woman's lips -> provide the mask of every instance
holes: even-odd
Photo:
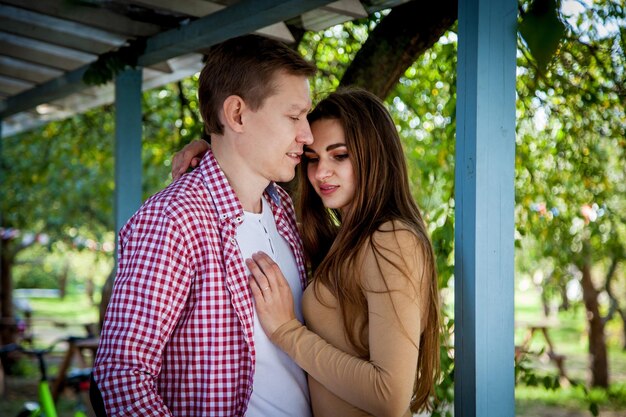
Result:
[[[325,195],[329,195],[336,191],[339,187],[340,186],[335,185],[331,185],[325,184],[327,185],[322,185],[318,188],[320,188],[320,194]]]

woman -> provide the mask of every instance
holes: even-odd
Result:
[[[427,409],[439,371],[439,308],[434,256],[423,220],[409,190],[407,169],[398,133],[388,112],[375,96],[363,90],[349,90],[332,93],[308,115],[315,143],[305,148],[299,176],[300,191],[297,203],[304,247],[311,273],[311,281],[303,296],[303,310],[306,326],[295,318],[291,292],[276,264],[266,254],[258,253],[246,262],[252,273],[251,287],[260,321],[270,339],[308,373],[313,415],[318,416],[411,416],[413,411]]]

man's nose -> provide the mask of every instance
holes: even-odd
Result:
[[[297,142],[302,143],[305,145],[311,145],[313,142],[313,137],[308,120],[304,118],[301,123],[296,138]]]

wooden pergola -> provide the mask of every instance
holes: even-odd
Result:
[[[317,30],[405,3],[400,0],[229,0],[217,1],[195,0],[119,0],[74,4],[61,0],[0,0],[0,138],[113,101],[116,108],[116,180],[115,205],[116,227],[121,226],[141,204],[141,91],[197,73],[201,67],[203,50],[230,37],[256,32],[289,42],[294,39],[290,29]],[[455,190],[456,219],[455,233],[455,416],[514,417],[514,183],[516,38],[517,4],[516,0],[459,0],[458,20],[457,119]],[[137,44],[138,39],[146,42],[137,57],[137,68],[123,71],[109,85],[94,87],[83,84],[83,76],[92,63],[107,53]]]

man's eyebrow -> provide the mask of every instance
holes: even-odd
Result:
[[[309,112],[311,108],[310,104],[303,105],[294,103],[289,106],[289,111],[297,111],[301,113],[307,113]]]

